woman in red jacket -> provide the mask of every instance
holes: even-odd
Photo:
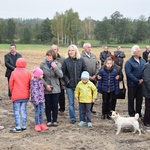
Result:
[[[16,68],[12,73],[9,81],[9,85],[10,91],[12,95],[11,99],[12,99],[13,104],[13,108],[15,121],[16,127],[10,130],[10,132],[20,132],[24,130],[26,130],[27,115],[26,108],[27,103],[30,96],[30,91],[29,93],[30,87],[31,74],[26,68],[26,62],[24,58],[18,58],[16,62]],[[22,124],[21,126],[20,119],[20,112],[21,111],[22,120]]]

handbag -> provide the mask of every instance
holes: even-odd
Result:
[[[119,89],[119,93],[116,95],[116,99],[125,99],[126,94],[126,90],[125,86],[124,81],[120,81],[122,82],[122,88]]]

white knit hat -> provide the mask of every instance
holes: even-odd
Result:
[[[81,79],[84,78],[90,79],[89,78],[89,73],[87,71],[83,71],[81,75]]]

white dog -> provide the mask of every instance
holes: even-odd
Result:
[[[134,115],[136,116],[132,117],[121,117],[116,111],[112,111],[112,113],[111,117],[115,122],[115,123],[117,126],[117,130],[116,134],[117,136],[120,132],[122,127],[133,126],[134,128],[134,132],[132,133],[136,133],[136,129],[137,131],[138,129],[139,135],[141,135],[141,131],[139,127],[139,121],[138,123],[139,114],[138,113]]]

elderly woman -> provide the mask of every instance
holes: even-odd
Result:
[[[67,57],[63,63],[62,68],[64,77],[63,75],[63,77],[65,84],[67,96],[68,96],[69,106],[70,123],[73,124],[76,122],[76,118],[74,104],[74,94],[75,88],[77,84],[80,80],[81,74],[82,72],[87,70],[86,64],[85,63],[83,59],[84,58],[81,58],[78,48],[77,49],[76,45],[70,45],[67,50]]]
[[[143,80],[143,86],[142,84],[143,91],[143,95],[145,98],[145,108],[144,121],[144,125],[150,127],[150,114],[149,116],[150,112],[150,54],[148,54],[148,61],[145,65],[144,67],[142,76]]]
[[[40,65],[40,67],[43,71],[43,80],[45,88],[45,110],[47,121],[47,126],[58,126],[57,120],[58,114],[58,105],[59,95],[61,91],[60,86],[59,78],[61,78],[63,77],[62,68],[61,70],[61,65],[60,63],[56,61],[56,55],[55,51],[51,50],[48,50],[46,53],[46,58]]]

